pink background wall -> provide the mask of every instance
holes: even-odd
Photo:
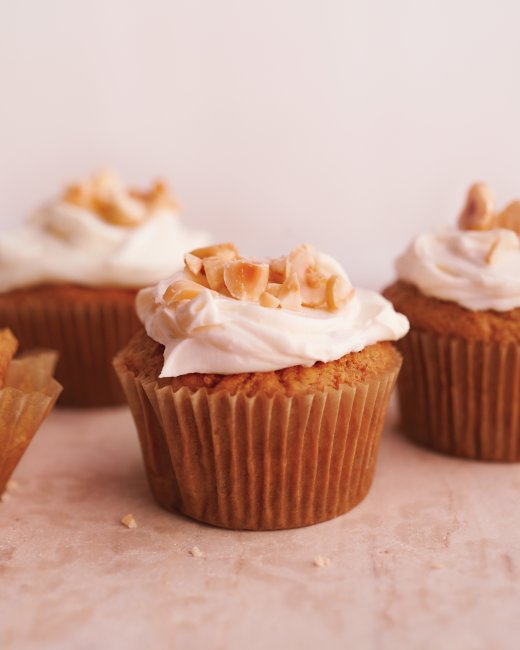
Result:
[[[355,282],[378,287],[391,276],[391,261],[416,230],[454,219],[469,181],[480,177],[490,180],[502,203],[520,194],[518,174],[520,87],[518,79],[520,5],[515,1],[443,0],[427,3],[408,0],[354,2],[285,0],[244,1],[232,0],[90,0],[86,2],[1,0],[0,11],[0,222],[3,227],[21,220],[34,205],[55,193],[65,182],[104,164],[117,168],[129,181],[144,182],[158,173],[170,179],[183,206],[186,219],[211,229],[219,239],[234,238],[246,253],[277,253],[305,239],[340,257]]]

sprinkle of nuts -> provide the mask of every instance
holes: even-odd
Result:
[[[460,228],[464,230],[485,230],[493,227],[494,218],[495,200],[494,196],[490,188],[485,183],[475,183],[469,188],[465,204],[459,216],[458,223]]]
[[[254,302],[258,301],[260,297],[265,291],[267,287],[269,276],[269,265],[264,263],[258,263],[239,259],[228,262],[224,269],[224,282],[231,296],[239,300],[248,300]]]
[[[73,184],[66,188],[62,196],[63,201],[88,210],[96,214],[107,223],[123,227],[135,227],[141,224],[154,212],[162,207],[167,207],[176,210],[177,206],[175,199],[169,194],[166,184],[160,181],[155,182],[151,189],[147,191],[142,191],[126,187],[115,173],[105,170],[94,175],[89,179],[79,184]]]
[[[173,306],[181,301],[193,299],[206,289],[237,300],[252,302],[269,309],[288,309],[298,311],[303,307],[336,310],[345,305],[355,293],[346,276],[331,273],[329,268],[325,268],[312,246],[305,244],[300,245],[287,255],[273,260],[259,260],[242,257],[232,242],[196,249],[186,254],[184,258],[185,267],[183,277],[173,282],[165,291],[163,299],[168,306]]]
[[[133,529],[137,527],[137,523],[133,514],[129,513],[121,518],[121,524],[130,529]]]
[[[520,201],[517,200],[510,203],[503,211],[496,215],[495,223],[495,227],[503,228],[512,230],[519,234],[520,234]]]

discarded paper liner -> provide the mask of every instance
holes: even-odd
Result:
[[[20,358],[12,361],[5,376],[5,385],[0,391],[0,494],[2,493],[8,480],[40,425],[54,405],[61,391],[61,385],[51,377],[57,360],[57,354],[53,352],[41,351],[24,355]]]
[[[257,530],[282,529],[304,526],[331,519],[351,509],[365,497],[372,482],[387,403],[399,370],[400,362],[384,374],[370,381],[328,391],[269,397],[263,394],[248,397],[241,393],[230,395],[224,391],[209,392],[204,388],[192,393],[187,387],[173,392],[170,385],[160,387],[157,381],[149,380],[143,383],[125,368],[121,358],[116,358],[115,364],[137,426],[150,487],[158,503],[169,510],[182,513],[197,520],[225,528]]]
[[[489,461],[520,461],[520,347],[514,343],[471,341],[412,330],[397,344],[404,357],[403,367],[398,381],[398,389],[401,411],[402,427],[407,436],[419,444],[437,451],[456,456]]]
[[[47,348],[59,351],[59,360],[56,370],[56,379],[65,387],[59,401],[59,405],[79,407],[110,406],[124,403],[125,399],[112,365],[112,359],[140,327],[135,311],[133,294],[112,300],[90,300],[58,295],[54,298],[46,294],[42,297],[36,293],[34,299],[11,302],[7,299],[0,301],[0,325],[8,327],[13,331],[19,341],[21,350],[36,348]]]

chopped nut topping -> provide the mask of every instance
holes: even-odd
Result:
[[[259,300],[259,304],[264,307],[271,308],[276,308],[280,306],[280,300],[276,296],[266,291],[261,294]]]
[[[227,287],[224,280],[224,270],[229,261],[225,258],[218,256],[211,256],[202,259],[202,262],[205,275],[210,288],[216,291],[220,292]]]
[[[165,303],[169,305],[185,300],[189,300],[195,297],[203,291],[205,287],[195,282],[188,280],[179,280],[172,283],[166,290],[163,296]]]
[[[167,206],[177,210],[176,202],[169,193],[166,185],[160,181],[156,182],[149,191],[143,191],[126,188],[117,175],[110,171],[101,171],[83,183],[70,185],[63,194],[62,199],[66,202],[84,208],[93,212],[108,223],[124,227],[134,227],[140,224],[157,209]]]
[[[201,551],[199,547],[195,546],[194,546],[190,549],[189,553],[194,557],[201,558],[205,557],[204,553]]]
[[[225,266],[224,273],[224,281],[228,290],[233,297],[239,300],[247,300],[256,302],[265,291],[267,287],[269,276],[269,265],[264,263],[258,263],[239,259],[228,262]]]
[[[318,308],[336,310],[344,305],[355,293],[348,281],[343,275],[333,275],[311,246],[307,244],[300,245],[287,256],[267,261],[260,261],[242,257],[232,243],[224,243],[193,250],[185,255],[185,266],[184,277],[189,279],[178,280],[168,287],[164,295],[167,304],[173,304],[182,300],[193,298],[205,288],[239,300],[258,303],[263,307],[273,309],[279,308],[299,310],[303,307]]]
[[[203,264],[202,259],[188,252],[184,257],[184,261],[187,268],[196,276],[201,272]]]
[[[485,183],[476,183],[470,187],[467,195],[466,202],[461,213],[460,213],[458,222],[461,229],[466,230],[485,230],[493,227],[494,218],[495,200],[494,196],[490,188]]]
[[[349,285],[344,277],[337,275],[332,275],[328,280],[326,286],[326,297],[328,308],[331,310],[336,310],[344,305],[353,295],[352,289]]]
[[[133,529],[137,527],[137,523],[133,515],[134,514],[129,513],[121,518],[121,524],[125,526],[130,529]]]
[[[300,287],[296,273],[292,272],[282,285],[279,292],[278,297],[283,308],[294,310],[300,310],[302,306]]]
[[[514,231],[518,234],[520,234],[520,201],[513,201],[500,213],[496,215],[495,226],[496,227],[509,229]]]
[[[238,251],[234,244],[230,243],[223,243],[192,250],[191,255],[204,259],[210,257],[217,257],[228,260],[236,259],[239,255]]]

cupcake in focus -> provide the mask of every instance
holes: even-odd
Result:
[[[17,348],[18,342],[10,330],[3,328],[0,332],[0,495],[2,494],[11,475],[40,425],[52,408],[61,390],[61,386],[53,379],[53,373],[57,358],[56,352],[41,351],[27,353],[17,360],[13,358]]]
[[[18,229],[0,234],[0,327],[10,327],[19,339],[21,351],[36,347],[54,348],[61,353],[56,376],[65,388],[60,403],[72,406],[105,406],[122,403],[124,399],[111,364],[113,356],[140,327],[133,308],[137,290],[159,280],[182,266],[182,255],[186,248],[206,244],[209,237],[204,233],[191,230],[179,218],[176,202],[163,183],[157,182],[147,191],[129,189],[112,172],[101,172],[85,182],[68,187],[60,197],[36,211],[26,224]]]
[[[520,201],[513,202],[502,211],[497,211],[491,189],[478,182],[470,188],[457,228],[443,228],[417,236],[396,263],[398,280],[384,291],[384,295],[410,319],[410,333],[398,344],[405,360],[398,384],[403,429],[410,438],[422,445],[443,453],[475,459],[494,461],[519,461],[520,455]]]
[[[163,507],[220,527],[257,530],[299,527],[331,519],[353,508],[367,493],[371,485],[387,403],[402,361],[391,342],[405,335],[409,324],[380,294],[354,289],[340,264],[306,244],[277,259],[258,260],[241,257],[232,244],[221,244],[186,254],[184,270],[138,293],[137,314],[145,326],[117,356],[114,363],[136,422],[149,481],[154,497]]]

